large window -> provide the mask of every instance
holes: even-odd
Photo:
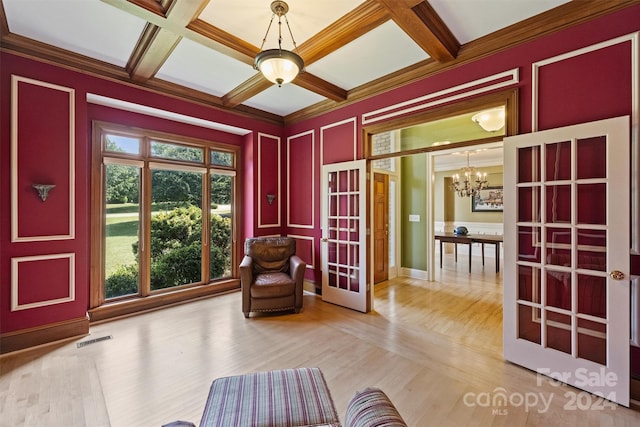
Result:
[[[239,151],[237,147],[95,122],[94,133],[92,202],[92,263],[91,308],[96,309],[117,301],[120,306],[156,298],[153,307],[163,303],[172,303],[190,296],[195,297],[216,291],[216,285],[224,291],[237,279],[235,229],[237,210],[233,201],[237,200],[236,171]],[[180,297],[169,297],[172,292]]]

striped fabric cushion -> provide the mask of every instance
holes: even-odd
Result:
[[[356,394],[349,403],[347,409],[345,423],[345,427],[408,427],[393,404],[385,393],[381,390],[377,388],[368,388]]]
[[[262,427],[321,426],[319,425],[340,426],[339,419],[328,388],[321,371],[317,368],[296,368],[220,378],[213,381],[210,390],[201,422],[201,427],[217,426],[232,427]]]

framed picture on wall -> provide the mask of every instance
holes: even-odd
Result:
[[[471,198],[472,212],[503,212],[503,186],[495,187],[488,187],[478,192],[475,196]]]

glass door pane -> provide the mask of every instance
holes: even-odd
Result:
[[[104,256],[105,300],[139,293],[139,265],[138,250],[140,223],[139,191],[140,187],[140,168],[136,166],[108,163],[105,167],[105,188],[106,214],[104,243],[105,249]]]
[[[360,238],[359,197],[359,169],[334,172],[329,173],[329,184],[328,205],[329,219],[328,248],[329,260],[328,264],[329,286],[358,293],[360,289],[359,276],[359,242]]]
[[[232,225],[233,215],[232,208],[233,204],[232,201],[234,177],[230,175],[224,174],[211,173],[210,184],[210,218],[211,224],[209,248],[210,246],[210,273],[209,275],[212,280],[231,276],[232,254]]]
[[[202,283],[202,173],[182,170],[154,169],[151,173],[152,202],[151,209],[151,270],[151,291],[193,283]]]

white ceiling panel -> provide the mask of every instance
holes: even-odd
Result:
[[[2,0],[11,32],[39,41],[123,67],[127,64],[129,58],[147,22],[97,0]]]
[[[199,18],[260,48],[273,14],[270,8],[271,1],[267,0],[219,1],[210,1],[199,17]],[[342,16],[359,6],[364,1],[360,0],[325,0],[319,1],[297,0],[286,0],[290,10],[286,15],[295,41],[299,45],[322,30]],[[276,17],[272,25],[264,49],[277,47],[277,40],[278,30]],[[288,49],[292,49],[292,42],[284,21],[282,31],[283,36],[282,47]]]
[[[298,86],[289,84],[279,87],[275,84],[268,89],[249,99],[243,104],[256,108],[284,116],[324,100],[325,98],[319,95]]]
[[[464,44],[498,30],[565,3],[570,0],[429,0],[430,4],[444,21],[460,43]]]
[[[183,38],[157,73],[158,78],[179,84],[217,96],[221,96],[257,73],[251,66],[194,42]]]
[[[405,67],[427,59],[428,55],[392,21],[388,21],[361,37],[307,67],[308,71],[345,89],[350,90],[360,85]]]

